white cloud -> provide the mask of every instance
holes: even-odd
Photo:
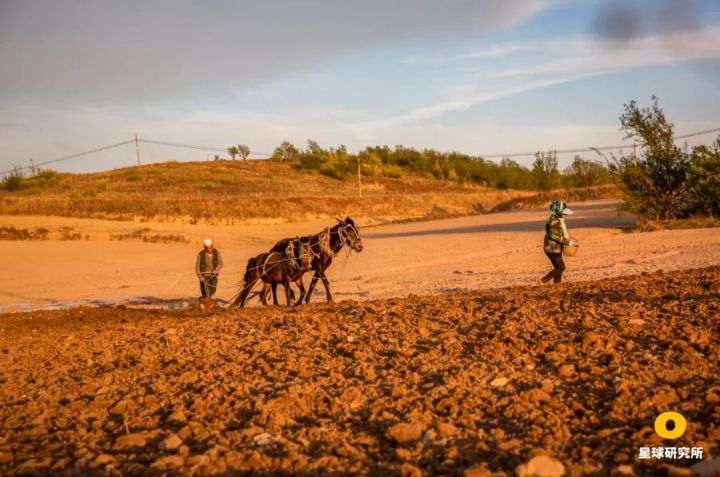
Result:
[[[709,60],[720,60],[720,26],[711,28],[686,31],[672,31],[663,35],[653,35],[618,44],[610,40],[587,36],[520,43],[496,44],[485,48],[448,57],[419,56],[402,59],[405,64],[420,67],[446,66],[457,72],[457,65],[463,65],[465,74],[459,85],[454,88],[457,93],[428,105],[417,107],[403,114],[388,116],[352,125],[348,128],[360,134],[370,134],[375,130],[408,122],[425,120],[468,109],[476,105],[512,95],[617,71],[682,62]],[[514,66],[485,65],[482,61],[491,58],[503,58]]]

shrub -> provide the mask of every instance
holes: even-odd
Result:
[[[558,169],[558,163],[557,154],[553,151],[548,151],[548,153],[539,152],[535,155],[535,159],[532,170],[532,176],[534,183],[536,189],[546,191],[559,187],[560,183],[560,175]]]
[[[17,191],[23,188],[24,183],[24,179],[21,173],[16,170],[11,173],[2,180],[2,188],[7,191],[12,192]]]
[[[693,160],[690,173],[694,180],[694,187],[690,192],[688,200],[688,209],[689,213],[702,213],[711,216],[716,216],[720,215],[720,137],[718,137],[713,145],[709,146],[698,146],[693,149]]]
[[[588,187],[607,183],[611,182],[612,178],[609,168],[603,163],[596,161],[586,160],[576,155],[571,165],[566,168],[563,174],[563,182],[566,187]]]
[[[141,172],[140,172],[139,168],[133,168],[127,173],[126,178],[129,181],[133,182],[140,181],[142,178]]]
[[[401,167],[394,165],[389,165],[382,168],[382,175],[389,178],[398,178],[402,177],[403,171]]]
[[[632,212],[644,218],[653,219],[669,219],[686,215],[689,211],[688,198],[696,180],[692,173],[693,155],[679,149],[674,143],[673,124],[668,122],[658,103],[658,97],[652,96],[652,107],[639,108],[634,100],[624,106],[624,112],[620,117],[621,127],[626,133],[625,137],[642,141],[639,155],[613,157],[611,168],[623,190],[626,207]]]

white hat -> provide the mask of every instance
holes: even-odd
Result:
[[[203,243],[205,247],[209,247],[212,246],[213,243],[211,239],[210,238],[206,238]]]

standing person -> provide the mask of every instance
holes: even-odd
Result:
[[[570,237],[566,227],[564,217],[575,213],[568,208],[566,203],[556,200],[550,204],[550,210],[553,212],[547,220],[545,226],[546,231],[544,239],[544,249],[545,253],[553,265],[553,269],[543,277],[539,283],[542,285],[548,282],[552,279],[554,283],[561,283],[565,265],[563,259],[563,245],[570,245]]]
[[[212,239],[208,238],[204,240],[204,249],[198,253],[195,266],[195,271],[200,281],[201,299],[208,299],[212,297],[216,291],[218,282],[218,274],[223,267],[223,263],[221,255],[219,251],[213,247]]]

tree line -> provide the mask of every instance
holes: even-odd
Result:
[[[557,154],[553,151],[538,152],[530,169],[509,158],[504,159],[498,163],[474,156],[457,152],[442,152],[432,149],[419,150],[399,145],[392,148],[388,146],[369,146],[355,154],[349,153],[344,145],[334,148],[322,148],[315,140],[308,140],[307,148],[301,149],[286,141],[276,147],[271,159],[277,161],[295,161],[300,170],[315,172],[340,179],[356,174],[359,166],[363,176],[382,176],[396,178],[407,172],[417,173],[429,177],[461,183],[470,183],[499,188],[550,190],[562,187],[585,187],[609,183],[613,181],[608,164],[576,156],[570,166],[561,171],[558,166]]]

